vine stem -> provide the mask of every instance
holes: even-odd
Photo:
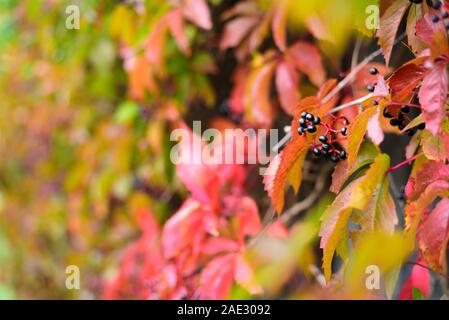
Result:
[[[389,168],[386,172],[387,173],[389,173],[398,169],[404,166],[413,161],[422,155],[423,155],[423,152],[421,152],[407,159],[402,162],[401,162],[396,165]]]
[[[342,80],[338,83],[336,87],[332,90],[323,98],[322,102],[323,104],[327,103],[331,99],[342,89],[355,78],[356,74],[365,66],[375,58],[382,53],[382,49],[379,49],[373,52],[360,62],[356,67],[352,69],[348,75]],[[400,42],[405,38],[406,34],[404,33],[403,33],[395,40],[393,45],[395,45]]]

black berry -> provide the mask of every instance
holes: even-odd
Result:
[[[370,74],[375,75],[379,72],[378,71],[376,68],[370,68],[369,70]]]
[[[312,151],[314,155],[319,156],[321,155],[321,150],[319,148],[315,147],[314,147]]]
[[[313,122],[315,126],[316,125],[319,125],[321,121],[322,120],[318,117],[315,117]]]
[[[341,150],[339,155],[341,159],[346,159],[347,157],[346,151],[345,150]]]
[[[301,118],[305,118],[306,117],[308,113],[304,111],[304,112],[301,113]]]
[[[307,126],[306,120],[303,118],[302,117],[299,121],[299,125],[304,128],[308,127]]]
[[[299,127],[298,130],[298,134],[301,135],[305,132],[305,129],[303,127]]]
[[[409,129],[407,131],[406,129],[406,134],[409,136],[413,136],[415,132],[413,131],[415,130]]]
[[[369,92],[373,92],[375,88],[374,87],[373,85],[369,85],[368,84],[367,89]]]
[[[343,136],[346,136],[347,134],[347,128],[345,127],[341,129],[341,132]]]
[[[440,0],[437,0],[433,3],[432,8],[437,10],[440,9],[441,5],[442,4]]]
[[[396,119],[394,118],[390,120],[390,124],[393,126],[398,126],[399,125],[399,121]]]
[[[316,127],[314,125],[311,125],[307,126],[307,131],[311,133],[313,133],[317,131]]]
[[[416,127],[420,130],[424,130],[425,128],[425,123],[422,123],[420,124]]]
[[[447,19],[449,17],[449,13],[446,11],[444,11],[441,16],[443,19]]]
[[[326,136],[322,135],[319,136],[319,141],[323,143],[326,143],[328,140]]]
[[[329,151],[331,149],[331,145],[326,143],[323,143],[322,145],[322,149],[326,151]]]
[[[439,16],[435,15],[432,17],[432,22],[435,23],[436,23],[440,20]]]
[[[331,161],[336,163],[337,161],[338,163],[339,159],[337,156],[333,155],[330,156]]]
[[[372,103],[373,105],[377,105],[380,103],[376,100],[373,100]]]
[[[387,108],[385,108],[383,112],[383,116],[386,118],[392,118],[393,116],[389,113]]]
[[[307,120],[311,121],[315,118],[314,117],[312,114],[308,113],[305,118]]]
[[[408,113],[410,111],[410,107],[405,105],[401,107],[401,111],[404,113]]]

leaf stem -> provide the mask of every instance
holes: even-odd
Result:
[[[386,173],[389,173],[398,169],[404,166],[413,161],[422,155],[423,155],[423,152],[421,152],[407,159],[402,162],[401,162],[396,165],[389,168]]]

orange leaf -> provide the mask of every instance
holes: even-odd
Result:
[[[270,94],[271,80],[275,66],[275,62],[269,62],[252,71],[245,90],[245,106],[246,112],[250,119],[251,120],[258,124],[266,125],[270,123],[272,119],[273,110],[272,109],[272,105],[270,101]]]
[[[380,27],[377,32],[378,42],[381,48],[385,58],[386,64],[388,65],[390,58],[396,34],[402,18],[410,4],[409,0],[397,0],[391,4],[385,12],[381,17],[380,22]]]

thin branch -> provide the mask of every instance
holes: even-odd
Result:
[[[358,62],[359,56],[360,51],[363,40],[363,38],[359,35],[356,40],[351,60],[351,70],[355,68]],[[352,82],[351,87],[352,91],[352,95],[355,96],[355,86],[354,82]]]
[[[325,114],[327,115],[340,111],[347,108],[355,105],[360,104],[366,100],[371,98],[372,96],[373,98],[373,93],[370,93],[366,95],[357,99],[341,105],[336,107],[332,109],[328,112]]]
[[[323,104],[327,103],[331,99],[342,89],[349,83],[353,80],[358,72],[375,58],[383,52],[380,48],[369,55],[363,60],[353,69],[351,71],[345,78],[338,83],[336,87],[323,98],[322,102]],[[395,45],[400,42],[406,37],[406,33],[403,33],[396,39],[393,45]]]
[[[295,204],[282,214],[281,218],[280,218],[282,222],[287,223],[295,216],[306,209],[307,209],[317,200],[325,186],[325,185],[330,169],[334,166],[328,165],[324,167],[317,179],[314,188],[310,194],[303,200]]]

